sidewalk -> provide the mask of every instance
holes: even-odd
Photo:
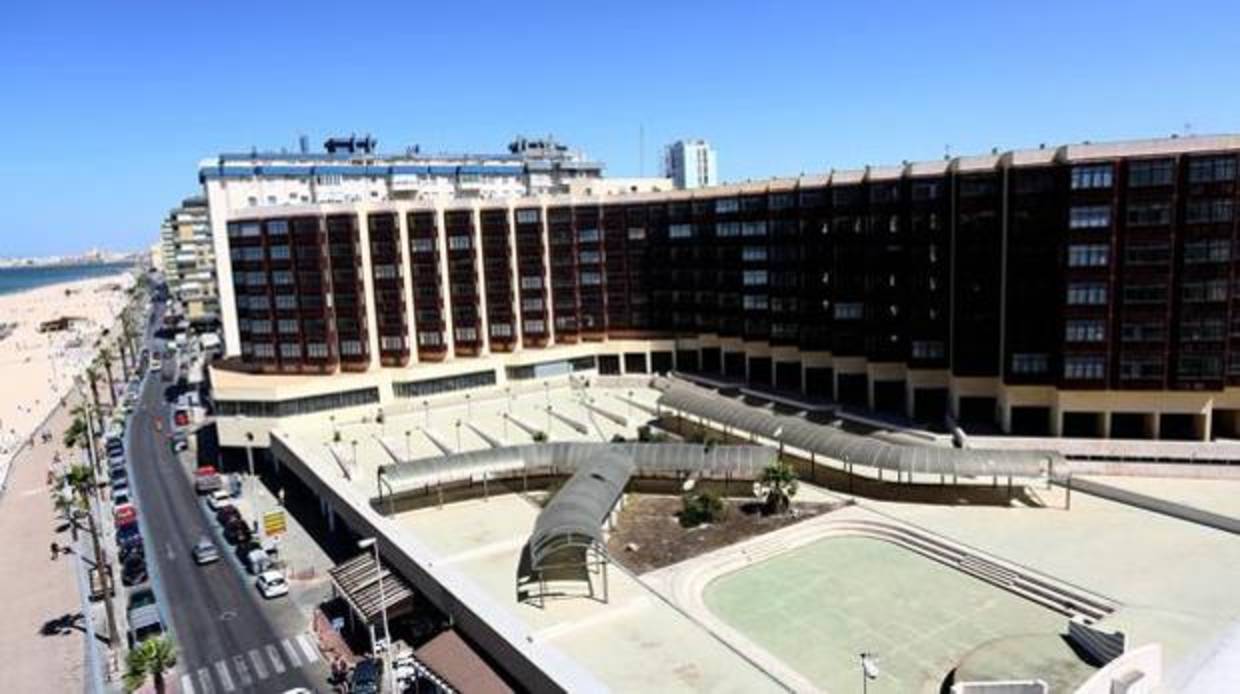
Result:
[[[49,420],[49,429],[55,434],[51,443],[37,443],[15,459],[6,494],[0,499],[0,545],[3,549],[0,565],[0,594],[7,596],[5,626],[0,632],[0,659],[4,673],[3,688],[7,691],[52,692],[82,692],[87,675],[84,664],[84,635],[74,556],[66,554],[53,561],[50,556],[50,542],[68,545],[72,542],[67,527],[57,532],[64,525],[54,509],[47,477],[54,453],[59,450],[63,460],[76,459],[77,453],[62,449],[60,438],[70,419],[66,408],[60,408]],[[106,629],[106,624],[96,624],[100,630]]]

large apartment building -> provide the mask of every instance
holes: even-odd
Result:
[[[220,310],[216,272],[215,252],[206,198],[190,197],[183,200],[180,205],[172,209],[162,224],[160,240],[162,267],[172,297],[188,319],[211,322],[219,320]]]
[[[600,196],[524,196],[501,199],[359,199],[234,209],[216,227],[229,373],[345,374],[298,393],[335,393],[351,382],[375,383],[377,402],[572,368],[597,368],[600,372],[695,371],[938,423],[948,414],[966,426],[1037,435],[1200,439],[1240,431],[1240,295],[1234,275],[1240,258],[1235,210],[1240,136],[1200,136],[1114,143],[1063,145],[697,190]]]

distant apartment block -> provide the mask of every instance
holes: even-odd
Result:
[[[709,143],[700,139],[678,141],[668,146],[665,152],[665,175],[672,180],[677,189],[694,189],[718,185],[716,153]]]
[[[206,321],[219,320],[220,310],[214,246],[206,199],[202,197],[188,197],[179,206],[171,210],[161,227],[160,258],[171,296],[177,301],[188,319]]]
[[[971,428],[996,426],[1008,433],[1137,438],[1199,438],[1240,435],[1240,297],[1234,277],[1240,256],[1236,211],[1240,136],[1204,136],[1020,150],[687,191],[473,200],[401,200],[237,209],[219,221],[227,351],[248,369],[275,374],[369,373],[397,384],[412,381],[427,362],[436,376],[488,380],[510,367],[517,376],[541,353],[589,360],[602,372],[696,371],[932,422],[949,415]],[[314,390],[330,393],[334,378]]]

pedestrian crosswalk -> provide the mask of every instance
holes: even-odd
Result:
[[[263,681],[316,662],[321,658],[310,636],[304,633],[267,644],[219,659],[212,663],[196,668],[191,667],[181,675],[181,694],[226,694],[258,688]]]

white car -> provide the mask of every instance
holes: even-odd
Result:
[[[209,508],[214,511],[218,511],[223,506],[231,504],[231,495],[225,490],[220,489],[213,492],[208,496],[207,501]]]
[[[259,575],[256,581],[256,586],[263,597],[269,599],[287,595],[289,591],[289,588],[286,580],[278,571],[265,571]]]
[[[156,373],[162,371],[162,362],[158,359],[152,359],[149,366],[149,371],[152,373]]]

